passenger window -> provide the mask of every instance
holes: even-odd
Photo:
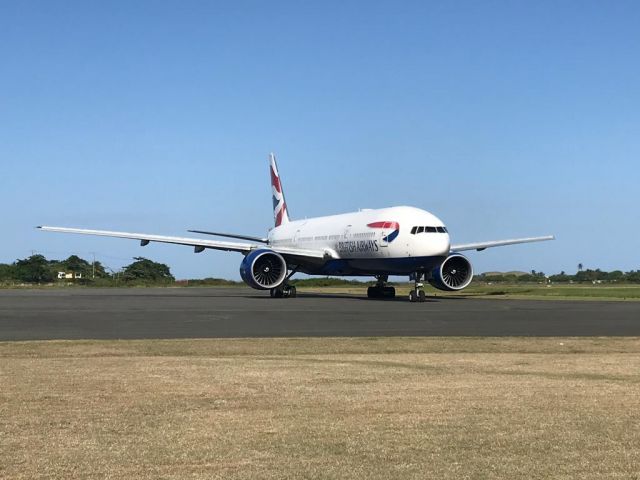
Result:
[[[419,228],[418,226],[417,233],[423,233],[424,231],[424,227],[420,226]]]
[[[431,226],[427,226],[429,227],[424,227],[426,228],[426,232],[433,233],[435,233],[437,231],[435,227]]]
[[[417,229],[417,226],[413,226],[415,227],[412,227],[411,232],[411,234],[415,234]]]

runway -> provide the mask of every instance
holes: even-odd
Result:
[[[640,336],[640,302],[519,300],[479,299],[439,296],[424,303],[410,303],[405,299],[385,300],[369,300],[364,297],[315,294],[302,294],[296,299],[271,299],[267,293],[241,288],[135,288],[131,289],[0,290],[0,341],[63,339],[159,339],[182,338],[368,336]]]

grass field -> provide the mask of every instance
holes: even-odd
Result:
[[[596,285],[586,284],[554,284],[549,286],[540,284],[490,284],[473,283],[460,292],[448,292],[440,291],[427,284],[425,288],[428,296],[463,296],[477,298],[546,299],[563,300],[602,300],[625,301],[640,301],[640,285],[630,284],[619,285],[603,284]],[[298,292],[310,292],[366,296],[367,284],[360,285],[318,286],[297,286]],[[0,289],[26,288],[31,289],[38,288],[42,289],[93,288],[74,285],[40,285],[6,285],[0,285]],[[407,296],[413,285],[408,283],[394,283],[398,295]],[[227,285],[221,283],[213,285],[193,285],[214,288],[226,288],[233,287],[250,288],[238,282]],[[190,288],[180,283],[172,288]],[[133,286],[129,285],[128,288],[144,288],[144,286]]]
[[[621,286],[599,285],[548,285],[524,284],[520,285],[508,284],[473,284],[459,292],[446,292],[437,290],[427,285],[426,292],[428,296],[461,296],[479,298],[543,299],[564,300],[614,300],[618,301],[627,300],[640,301],[640,285],[625,285]],[[297,288],[302,292],[312,292],[339,293],[361,295],[366,295],[366,286],[361,287],[347,286],[338,286],[336,287],[309,287]],[[396,284],[397,295],[407,296],[411,286],[407,284]]]
[[[49,342],[0,343],[0,479],[52,478],[176,478],[250,478],[445,479],[640,478],[640,338],[486,338],[301,339]]]

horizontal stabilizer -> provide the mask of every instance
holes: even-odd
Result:
[[[474,250],[481,251],[487,248],[517,244],[554,240],[554,236],[550,235],[550,236],[533,237],[525,238],[502,240],[483,242],[454,245],[451,245],[450,252],[458,252],[468,250]]]

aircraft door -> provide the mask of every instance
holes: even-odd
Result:
[[[384,230],[382,230],[381,233],[380,242],[380,246],[383,247],[388,247],[388,242],[387,238],[388,232]]]
[[[344,233],[343,234],[343,239],[344,241],[348,241],[349,240],[349,236],[351,231],[352,225],[348,225],[345,229]]]
[[[389,243],[388,239],[388,235],[392,233],[392,231],[393,231],[391,222],[385,222],[382,229],[380,230],[381,234],[380,241],[380,246],[383,247],[388,247]]]

